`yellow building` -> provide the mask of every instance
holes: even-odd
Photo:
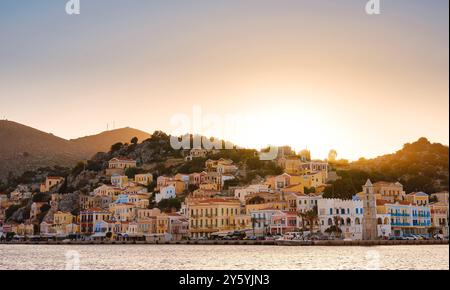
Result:
[[[282,200],[284,201],[278,200],[280,201],[274,201],[263,203],[248,204],[245,206],[245,210],[246,214],[250,214],[254,211],[268,209],[268,208],[273,209],[284,211],[288,211],[290,207],[289,204],[287,200]]]
[[[133,221],[136,216],[136,208],[134,204],[130,203],[111,203],[109,206],[109,210],[111,213],[113,219],[117,221]]]
[[[142,185],[147,186],[152,182],[153,182],[153,175],[151,173],[148,173],[144,174],[136,174],[134,178],[135,183]]]
[[[231,225],[234,229],[239,230],[250,229],[252,228],[252,224],[251,217],[249,214],[241,214],[239,215],[234,215],[231,220]]]
[[[177,195],[180,195],[181,194],[187,189],[186,184],[184,181],[175,179],[175,178],[163,176],[161,176],[157,178],[157,186],[156,190],[159,190],[164,187],[171,186],[171,185],[175,187],[175,191]]]
[[[59,211],[54,214],[53,220],[53,224],[54,232],[58,234],[66,234],[67,228],[68,225],[72,225],[74,223],[75,219],[75,217],[69,212],[65,212]]]
[[[406,195],[406,200],[414,204],[421,206],[425,206],[429,204],[429,195],[423,192],[415,192]]]
[[[288,210],[289,206],[289,202],[285,199],[289,194],[277,193],[271,193],[263,192],[261,193],[254,193],[250,194],[246,197],[245,210],[246,214],[251,214],[252,211],[270,208],[282,210]]]
[[[111,159],[108,164],[108,168],[106,170],[106,174],[107,176],[111,176],[114,174],[124,174],[126,169],[136,167],[137,163],[135,160],[130,159],[122,157],[117,157]]]
[[[303,170],[301,167],[302,161],[297,157],[291,157],[289,158],[283,158],[279,159],[278,164],[283,168],[285,173],[290,174],[300,174],[304,171]]]
[[[445,235],[443,236],[448,236],[449,234],[448,218],[449,216],[449,207],[443,202],[437,202],[429,204],[431,215],[431,219],[432,227],[434,227],[439,233]]]
[[[169,232],[169,217],[167,214],[163,213],[156,216],[156,233],[159,234],[164,234]]]
[[[65,225],[73,223],[75,221],[75,217],[69,212],[65,212],[59,211],[54,214],[53,223],[56,225]]]
[[[108,163],[109,166],[107,167],[110,169],[121,169],[126,170],[124,169],[132,168],[136,167],[136,161],[128,158],[120,157],[116,157],[118,158],[112,158]]]
[[[235,223],[240,220],[235,218],[241,215],[241,208],[240,201],[237,199],[214,198],[210,199],[199,199],[189,198],[186,202],[189,219],[189,225],[190,235],[192,238],[209,237],[212,233],[221,231],[238,229],[240,226]]]
[[[316,188],[324,185],[325,182],[323,174],[320,172],[313,172],[315,173],[310,173],[303,175],[302,176],[302,183],[304,187],[309,188]]]
[[[123,190],[117,187],[106,185],[102,185],[94,190],[94,195],[97,196],[109,197],[113,200],[114,200],[118,197],[117,196],[123,193]]]
[[[177,195],[183,194],[183,192],[187,189],[186,186],[185,182],[184,182],[180,180],[172,180],[168,182],[166,186],[170,186],[171,185],[175,187],[176,196]]]
[[[64,179],[65,178],[61,177],[48,176],[47,178],[46,176],[46,181],[40,185],[40,192],[49,192],[50,190],[64,181]]]
[[[212,183],[204,182],[199,185],[199,189],[204,190],[212,191],[216,191],[220,190],[220,186],[216,183]]]
[[[381,199],[386,200],[391,202],[400,201],[404,201],[406,198],[406,194],[401,183],[397,182],[388,182],[380,181],[382,182],[377,182],[373,184],[376,199]]]
[[[226,159],[222,158],[218,160],[207,160],[205,163],[206,170],[209,172],[218,172],[218,169],[219,165],[222,166],[226,166],[230,165],[230,167],[233,163],[233,161],[229,159]]]
[[[24,236],[25,237],[34,235],[34,225],[31,223],[24,223],[17,225],[17,226],[14,232],[18,235],[20,236]]]

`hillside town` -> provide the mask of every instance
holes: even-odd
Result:
[[[292,151],[288,146],[280,150],[276,163],[284,170],[281,174],[268,176],[256,182],[242,186],[234,185],[232,181],[242,174],[243,168],[229,159],[223,158],[205,160],[203,171],[188,174],[164,175],[157,176],[153,171],[141,169],[137,160],[119,156],[109,160],[107,167],[101,173],[107,181],[90,192],[80,195],[75,201],[79,210],[67,211],[63,205],[67,200],[67,195],[57,192],[66,179],[60,176],[47,176],[39,186],[39,192],[33,192],[28,184],[19,185],[12,193],[0,195],[0,241],[47,240],[156,241],[206,240],[215,239],[246,239],[250,240],[287,239],[385,240],[394,239],[448,239],[449,192],[405,192],[401,183],[381,181],[359,184],[363,190],[349,199],[324,198],[323,194],[329,180],[339,178],[331,169],[327,161],[311,160],[300,155],[287,153]],[[8,209],[32,199],[26,218],[21,224],[7,219]],[[209,157],[209,151],[202,149],[192,149],[185,156],[186,161]],[[43,219],[42,212],[46,213]]]

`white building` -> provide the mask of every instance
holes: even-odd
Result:
[[[238,199],[244,204],[246,200],[246,197],[251,194],[263,192],[269,192],[269,186],[265,184],[253,184],[255,185],[250,185],[246,187],[242,187],[234,189],[234,197]]]
[[[318,206],[319,224],[321,232],[325,233],[327,229],[333,226],[338,226],[342,232],[342,236],[346,239],[357,240],[362,240],[363,226],[362,227],[363,216],[363,202],[360,200],[320,199],[318,202]]]
[[[378,237],[388,238],[390,237],[392,233],[391,222],[391,215],[387,213],[385,214],[378,214],[377,212],[377,227]]]
[[[128,184],[128,177],[124,175],[114,174],[111,177],[111,183],[113,186],[123,188],[127,186]]]
[[[269,233],[271,229],[271,223],[273,219],[274,216],[278,216],[282,214],[282,211],[275,209],[263,209],[261,210],[257,210],[253,211],[250,213],[251,217],[251,224],[256,236],[263,236]]]
[[[160,189],[160,193],[157,193],[155,196],[155,201],[158,203],[165,199],[175,198],[176,196],[176,191],[175,186],[171,185],[163,187]]]
[[[323,193],[313,193],[309,194],[295,193],[291,193],[296,199],[296,211],[300,213],[305,213],[312,210],[316,207],[318,207],[318,201],[322,199],[323,199],[322,194]]]

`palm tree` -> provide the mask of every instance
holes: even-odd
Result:
[[[305,219],[309,224],[309,229],[311,234],[312,234],[314,230],[314,226],[318,218],[318,216],[317,207],[314,207],[314,209],[308,211],[300,214],[302,218],[303,228],[306,226],[304,225]]]
[[[334,221],[334,225],[333,230],[334,228],[334,233],[339,234],[339,237],[342,233],[342,231],[339,225],[341,219],[340,216],[335,216],[333,217]]]

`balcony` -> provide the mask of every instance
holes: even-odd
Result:
[[[391,223],[391,226],[404,227],[409,227],[410,225],[410,223]]]
[[[411,215],[407,213],[391,213],[391,216],[398,217],[408,217]]]

